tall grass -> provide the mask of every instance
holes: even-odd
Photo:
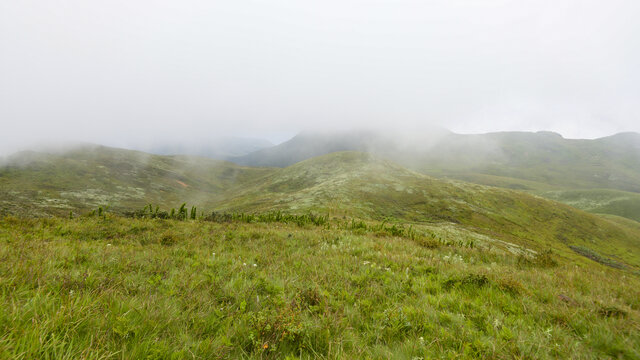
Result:
[[[111,359],[368,358],[374,359],[457,358],[535,358],[634,359],[639,357],[640,279],[628,273],[593,263],[592,267],[579,266],[571,258],[556,258],[554,254],[539,254],[542,260],[525,263],[510,253],[479,246],[423,246],[420,240],[444,237],[436,227],[429,233],[422,227],[276,213],[265,214],[219,214],[212,219],[127,218],[115,216],[36,219],[0,218],[0,359]],[[545,258],[556,262],[547,267]]]

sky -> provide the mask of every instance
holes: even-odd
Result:
[[[38,142],[81,141],[132,147],[148,142],[205,140],[228,135],[265,138],[277,143],[303,130],[365,127],[398,128],[419,133],[436,124],[461,133],[552,130],[571,138],[592,138],[624,131],[640,131],[640,0],[619,0],[433,0],[252,0],[217,1],[205,0],[121,0],[99,1],[75,0],[0,0],[0,153],[16,150]]]

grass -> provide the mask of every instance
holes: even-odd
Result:
[[[141,207],[149,203],[158,204],[166,207],[184,201],[199,205],[203,199],[210,202],[224,197],[224,193],[231,188],[269,173],[271,169],[242,167],[231,163],[198,157],[176,156],[160,156],[134,151],[97,146],[85,146],[62,152],[24,152],[13,155],[5,164],[0,164],[0,214],[20,214],[24,216],[35,216],[66,215],[71,211],[77,215],[99,207],[109,206],[113,209],[121,212]]]
[[[156,213],[163,218],[190,217],[199,214],[210,214],[213,209],[221,213],[266,213],[274,211],[301,214],[314,213],[340,217],[421,225],[447,223],[454,227],[537,251],[552,249],[561,256],[572,258],[577,254],[569,246],[588,249],[578,254],[596,253],[602,258],[625,265],[632,271],[640,270],[640,228],[623,222],[607,219],[521,192],[429,177],[365,153],[339,152],[307,160],[284,169],[244,168],[228,163],[197,158],[153,156],[135,152],[104,148],[97,148],[57,154],[23,154],[20,162],[0,169],[0,214],[15,214],[28,217],[50,215],[71,216],[108,205],[111,211],[121,213],[153,203],[155,207],[149,207],[141,213]],[[126,186],[139,187],[141,196],[125,196],[118,189]],[[168,211],[158,209],[157,204],[164,208],[187,201],[190,206]],[[86,194],[86,189],[101,188],[105,195],[98,198]],[[69,203],[69,192],[78,195]]]
[[[21,162],[0,169],[0,358],[19,359],[326,358],[416,359],[421,358],[586,358],[640,358],[640,241],[640,223],[614,215],[596,215],[522,192],[432,178],[364,153],[342,152],[311,159],[284,169],[247,168],[196,158],[153,156],[105,148],[61,154],[21,154]],[[534,181],[511,182],[509,177],[487,175],[483,180],[534,187]],[[610,196],[589,194],[590,198],[605,202]]]
[[[33,219],[6,217],[0,220],[0,358],[22,359],[235,358],[401,358],[582,358],[640,358],[640,316],[639,277],[600,265],[585,266],[553,253],[519,257],[496,246],[480,246],[485,239],[479,234],[471,236],[478,243],[446,241],[447,225],[418,226],[394,237],[390,224],[334,218],[321,222],[283,220],[289,215],[209,220],[131,219],[108,214],[103,217]]]
[[[597,139],[566,139],[557,134],[546,132],[502,132],[483,134],[444,134],[429,136],[427,131],[419,143],[395,134],[360,131],[337,133],[312,133],[302,134],[282,144],[238,158],[241,163],[251,165],[286,167],[310,158],[338,151],[350,150],[371,152],[418,171],[434,176],[444,176],[485,184],[523,190],[585,189],[606,188],[639,193],[640,189],[640,133],[624,133]]]
[[[550,248],[571,259],[575,253],[568,246],[578,246],[590,249],[606,257],[640,270],[640,229],[621,223],[615,223],[559,203],[516,191],[453,181],[445,181],[422,175],[364,153],[341,152],[310,159],[270,174],[253,182],[247,182],[242,189],[215,205],[220,209],[232,212],[270,211],[277,209],[287,212],[314,212],[360,219],[385,220],[419,224],[434,223],[447,223],[527,248],[540,251]]]
[[[640,194],[616,190],[604,189],[587,189],[583,190],[570,190],[546,192],[539,193],[541,196],[558,201],[562,202],[577,208],[594,213],[616,215],[624,217],[636,221],[640,221]]]

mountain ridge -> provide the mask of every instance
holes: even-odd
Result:
[[[551,248],[560,255],[569,258],[576,251],[630,269],[640,269],[640,228],[635,223],[602,218],[560,203],[518,191],[468,183],[453,179],[440,179],[414,171],[389,160],[365,152],[337,152],[309,159],[285,168],[256,168],[244,167],[227,162],[196,157],[151,155],[139,152],[103,147],[84,148],[60,154],[23,153],[29,160],[19,166],[0,166],[0,213],[35,216],[79,214],[85,213],[99,206],[111,205],[111,210],[121,213],[142,208],[150,203],[165,209],[187,203],[198,208],[200,215],[211,211],[255,213],[277,211],[302,214],[310,211],[336,217],[414,224],[420,226],[450,227],[457,232],[467,232],[478,238],[491,239],[488,244],[499,244],[540,251]]]

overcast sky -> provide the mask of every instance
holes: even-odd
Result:
[[[568,137],[597,137],[621,131],[640,131],[640,0],[441,0],[328,0],[316,1],[282,0],[247,1],[87,0],[0,0],[0,153],[40,140],[78,140],[121,145],[168,139],[208,138],[223,135],[255,136],[280,141],[308,127],[334,128],[373,125],[419,130],[426,124],[439,124],[460,133],[506,130],[554,130]]]

